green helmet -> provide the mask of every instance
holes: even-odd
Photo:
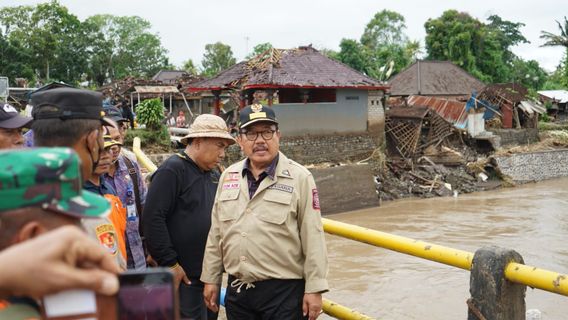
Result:
[[[110,204],[106,199],[91,192],[82,190],[82,183],[80,171],[80,159],[72,149],[66,148],[35,148],[33,149],[25,149],[0,151],[0,212],[29,207],[40,207],[44,209],[80,218],[97,217],[104,217],[110,213]]]

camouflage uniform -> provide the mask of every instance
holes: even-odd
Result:
[[[107,200],[93,193],[82,190],[80,171],[80,161],[77,155],[71,148],[38,148],[36,149],[25,149],[0,151],[0,215],[11,211],[29,207],[39,207],[47,211],[70,216],[80,219],[88,219],[106,217],[110,211],[110,205]],[[39,319],[39,308],[33,299],[11,297],[4,300],[0,299],[0,320],[7,319],[13,320],[24,319]],[[31,256],[30,263],[34,263]]]

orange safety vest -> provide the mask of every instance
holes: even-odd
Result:
[[[118,241],[118,247],[122,256],[126,260],[127,258],[125,237],[126,231],[126,209],[123,205],[120,199],[116,196],[109,194],[105,194],[104,197],[110,202],[111,206],[111,212],[108,217],[111,222],[116,230]]]

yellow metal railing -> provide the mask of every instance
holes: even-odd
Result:
[[[338,319],[353,320],[371,320],[375,319],[338,304],[332,301],[323,298],[322,311],[328,315]]]
[[[338,319],[349,320],[372,320],[373,318],[369,317],[358,312],[336,303],[327,299],[323,299],[322,306],[323,312],[329,315]],[[149,159],[141,149],[141,141],[139,137],[135,137],[133,140],[133,151],[136,156],[139,163],[151,173],[157,170],[157,166]]]
[[[473,257],[473,253],[432,244],[365,228],[324,218],[322,218],[324,230],[328,233],[407,254],[471,271],[471,265]],[[508,264],[505,270],[505,277],[510,281],[536,288],[563,295],[568,296],[568,275],[558,273],[534,267],[512,262]]]
[[[135,137],[133,140],[133,151],[135,154],[139,163],[151,173],[157,170],[157,166],[147,157],[141,149],[141,141],[139,137]]]

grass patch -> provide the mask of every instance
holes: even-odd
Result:
[[[539,130],[544,131],[549,131],[564,130],[568,130],[568,123],[558,123],[548,122],[544,122],[540,121],[538,125]]]

